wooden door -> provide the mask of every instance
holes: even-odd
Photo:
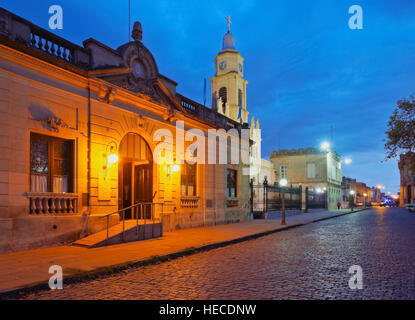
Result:
[[[152,198],[153,186],[152,167],[152,163],[148,164],[143,164],[135,165],[134,170],[134,203],[151,203],[153,199]],[[147,204],[141,206],[139,210],[139,217],[147,219],[151,219],[151,212],[152,208],[151,204]]]

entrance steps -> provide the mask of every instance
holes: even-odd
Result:
[[[123,232],[123,222],[109,228],[108,231],[108,240],[107,237],[107,229],[85,237],[74,242],[73,245],[91,248],[102,247],[102,246],[118,244],[125,242],[130,242],[144,240],[162,236],[162,223],[158,222],[153,222],[150,220],[139,219],[137,225],[137,220],[125,220],[124,233]]]

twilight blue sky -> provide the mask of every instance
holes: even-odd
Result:
[[[330,138],[330,125],[334,126],[334,147],[343,157],[350,156],[353,160],[352,164],[343,166],[343,173],[371,185],[384,184],[393,194],[399,190],[399,174],[396,161],[380,162],[384,159],[383,140],[386,126],[397,100],[414,92],[415,48],[415,0],[294,0],[290,1],[216,0],[205,1],[183,0],[131,0],[131,21],[139,20],[144,28],[143,42],[153,53],[161,73],[177,81],[179,92],[199,102],[203,102],[203,79],[213,77],[214,69],[213,59],[221,48],[222,38],[227,29],[225,16],[230,15],[232,22],[231,31],[235,36],[237,48],[245,59],[245,77],[249,82],[247,92],[247,108],[261,123],[263,140],[262,155],[268,159],[270,151],[278,149],[278,134],[282,149],[317,146],[324,140]],[[128,0],[107,1],[103,0],[53,0],[25,1],[0,1],[1,6],[43,27],[48,28],[48,7],[56,3],[63,7],[63,30],[52,30],[57,34],[80,45],[87,38],[92,37],[114,48],[128,41]],[[350,30],[348,26],[349,15],[348,8],[356,3],[363,7],[364,30]],[[208,80],[208,103],[210,100],[210,84]]]

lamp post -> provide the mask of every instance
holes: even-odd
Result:
[[[364,208],[366,208],[366,201],[367,193],[364,193]]]
[[[286,224],[285,221],[285,185],[286,187],[288,183],[287,179],[281,179],[279,182],[279,184],[282,190],[282,212],[281,225],[285,225]]]

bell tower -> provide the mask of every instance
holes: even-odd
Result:
[[[243,123],[248,123],[248,113],[246,107],[246,86],[248,82],[243,77],[243,58],[235,48],[235,41],[233,36],[230,32],[230,26],[231,22],[229,16],[227,17],[228,25],[228,31],[224,36],[222,49],[215,58],[215,76],[210,79],[212,91],[212,109],[213,109],[233,120]]]

